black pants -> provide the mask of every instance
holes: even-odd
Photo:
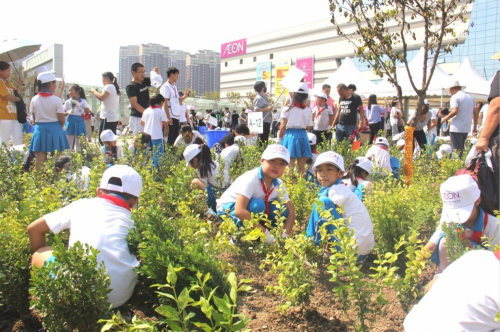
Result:
[[[468,133],[452,132],[450,132],[451,145],[453,150],[458,150],[459,152],[459,158],[462,158],[463,152],[465,148],[465,144],[467,137]]]
[[[173,123],[169,125],[168,142],[169,145],[173,146],[176,139],[179,135],[180,129],[180,123],[178,119],[172,118],[171,119]]]
[[[277,137],[278,130],[279,126],[279,122],[277,121],[273,121],[272,123],[272,127],[271,134],[273,137]]]
[[[330,141],[331,143],[332,137],[332,132],[328,133],[325,131],[319,131],[313,130],[313,134],[316,136],[317,140],[316,142],[317,146],[321,145],[325,140],[326,138],[326,141]]]
[[[414,139],[413,143],[416,140],[419,145],[420,149],[424,149],[427,142],[426,136],[424,130],[415,130],[414,133]],[[413,145],[413,151],[415,148],[414,143]]]
[[[373,144],[373,141],[376,135],[380,129],[380,122],[377,123],[369,124],[370,132],[370,136],[368,144],[370,145]]]
[[[116,136],[117,121],[113,122],[108,122],[107,119],[101,119],[99,129],[99,142],[102,146],[103,144],[100,138],[101,133],[105,130],[110,129]]]
[[[271,123],[264,122],[263,125],[263,133],[258,135],[258,140],[259,140],[258,144],[267,144],[269,137],[271,127]]]

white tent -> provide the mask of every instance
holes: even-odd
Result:
[[[356,85],[357,89],[356,93],[361,96],[367,96],[373,93],[376,89],[376,85],[363,75],[355,65],[349,57],[346,57],[339,68],[327,79],[320,85],[328,84],[332,87],[330,95],[333,99],[338,95],[336,87],[342,83],[346,85],[352,84]],[[315,89],[321,91],[321,85]]]
[[[488,95],[490,90],[490,86],[486,80],[476,71],[471,62],[469,58],[467,57],[460,66],[458,70],[451,77],[453,81],[458,81],[461,85],[466,86],[465,91],[473,97],[477,99],[486,99]]]

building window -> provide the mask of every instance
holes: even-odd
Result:
[[[240,64],[243,64],[243,59],[240,59]]]
[[[269,58],[272,59],[273,59],[273,54],[270,54]]]
[[[225,62],[225,67],[229,66],[228,65],[228,62]]]
[[[257,58],[255,57],[253,57],[253,62],[256,62],[257,60]]]

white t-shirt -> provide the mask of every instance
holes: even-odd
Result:
[[[361,178],[358,178],[358,186],[361,185],[366,189],[368,189],[370,185],[371,187],[371,182],[369,181],[367,181]],[[342,183],[346,185],[346,187],[353,191],[357,188],[354,186],[349,178],[342,180]]]
[[[473,250],[468,252],[447,267],[425,296],[413,308],[404,320],[404,328],[406,332],[423,332],[462,331],[475,332],[500,331],[500,322],[495,322],[494,318],[500,307],[500,262],[492,252],[483,250]]]
[[[193,144],[197,137],[203,139],[203,136],[197,131],[192,131],[192,138],[190,142],[188,143],[186,143],[181,133],[174,142],[174,147],[180,148],[179,147],[182,145],[188,146],[192,144]]]
[[[429,113],[430,112],[432,112],[432,115],[431,120],[435,119],[436,121],[438,118],[438,110],[436,109],[430,109]],[[437,125],[430,130],[430,133],[436,135],[436,137],[438,133],[437,130]]]
[[[388,175],[392,172],[392,168],[390,162],[390,155],[388,151],[377,145],[372,145],[365,155],[366,158],[370,158],[374,165],[374,167],[379,168],[379,173],[382,175]]]
[[[426,127],[429,120],[437,120],[437,116],[430,110],[429,110],[424,121],[420,122],[419,118],[418,120],[417,118],[417,124],[415,130],[415,131],[419,131],[424,129],[424,127]],[[416,110],[413,110],[410,116],[410,120],[411,119],[415,118],[416,114]]]
[[[51,214],[45,215],[45,219],[50,230],[56,234],[65,229],[70,229],[69,246],[71,247],[78,241],[98,249],[100,253],[97,257],[98,261],[104,263],[110,277],[112,290],[108,295],[108,301],[115,307],[122,305],[129,299],[133,292],[137,277],[133,269],[140,264],[135,256],[130,253],[127,242],[127,237],[130,229],[134,228],[134,222],[131,217],[131,212],[123,207],[116,205],[107,199],[99,198],[81,199]]]
[[[229,177],[227,173],[224,169],[224,172],[222,180],[219,175],[219,165],[215,160],[214,162],[214,166],[212,166],[212,170],[211,174],[207,177],[201,177],[198,169],[196,169],[196,173],[197,173],[199,180],[207,184],[212,185],[218,188],[225,188],[229,183]]]
[[[89,108],[89,106],[86,100],[84,99],[81,100],[80,105],[80,106],[73,105],[70,98],[65,102],[64,106],[64,110],[65,112],[70,111],[72,110],[71,115],[75,115],[80,116],[84,114],[85,110],[85,108]]]
[[[483,114],[482,119],[482,123],[479,125],[484,126],[485,121],[487,116],[489,105],[490,104],[485,104],[481,109],[479,113],[479,114]]]
[[[76,183],[77,187],[85,191],[87,191],[89,187],[91,178],[90,177],[91,173],[91,169],[89,167],[83,166],[81,169],[72,174],[70,179]]]
[[[315,170],[314,172],[313,167],[317,158],[319,154],[315,153],[312,153],[312,158],[311,156],[312,162],[310,165],[305,165],[307,166],[307,170],[306,171],[311,174],[315,175]]]
[[[281,116],[279,112],[273,112],[272,118],[274,122],[275,121],[279,122]]]
[[[307,107],[303,109],[293,106],[288,110],[284,110],[281,114],[281,118],[287,119],[286,129],[304,129],[309,126],[313,126],[312,120],[311,109]]]
[[[456,116],[451,119],[450,126],[450,132],[469,133],[471,126],[475,104],[474,99],[468,94],[461,90],[451,97],[450,102],[450,110],[456,107],[458,108],[458,112]]]
[[[43,97],[39,95],[37,95],[32,98],[31,103],[31,111],[35,118],[36,122],[44,123],[49,122],[58,122],[57,113],[64,113],[64,109],[62,101],[59,97],[52,95],[47,97]]]
[[[225,169],[228,170],[233,160],[237,157],[240,150],[238,144],[236,143],[231,146],[224,148],[218,157],[222,160],[224,160],[225,165]]]
[[[263,175],[261,171],[261,167],[249,171],[238,177],[217,201],[217,210],[219,210],[229,203],[235,203],[238,195],[243,195],[249,199],[256,198],[265,201],[265,194],[262,186],[261,179]],[[272,187],[274,188],[269,197],[269,202],[276,200],[281,200],[282,202],[286,202],[290,200],[286,189],[283,183],[280,179],[274,179]],[[281,192],[282,199],[280,199],[280,194]]]
[[[392,107],[390,113],[390,124],[393,125],[397,125],[398,123],[397,113],[401,114],[401,111],[395,107]],[[395,117],[396,115],[396,119]]]
[[[110,159],[111,157],[108,153],[108,152],[105,145],[101,147],[101,152],[103,155],[103,161],[106,163],[113,163],[115,162],[114,158]],[[117,145],[117,159],[118,161],[123,159],[124,157],[123,150],[122,152],[122,147],[119,145]]]
[[[144,132],[150,135],[152,140],[162,139],[163,137],[162,126],[162,122],[167,122],[168,120],[165,111],[159,107],[155,108],[149,107],[143,111],[141,120],[144,122]]]
[[[354,237],[356,240],[358,247],[357,253],[360,255],[365,255],[370,253],[375,244],[373,230],[373,225],[367,209],[355,194],[344,184],[340,182],[340,184],[331,186],[328,192],[328,196],[336,206],[340,207],[345,212],[341,214],[341,218],[345,218],[345,222],[348,228],[355,230]]]
[[[314,107],[312,111],[312,115],[314,118],[314,122],[313,129],[317,131],[325,131],[328,129],[330,122],[330,116],[334,115],[333,111],[329,106],[325,104],[325,108],[321,107],[318,105]]]
[[[160,88],[160,93],[165,97],[163,98],[168,99],[168,104],[171,118],[179,119],[180,117],[181,110],[179,100],[179,94],[176,86],[175,85],[171,85],[167,80]]]
[[[107,122],[115,122],[119,120],[118,114],[119,100],[120,98],[116,91],[115,85],[111,84],[107,84],[104,88],[103,93],[108,91],[109,95],[102,103],[102,108],[100,114],[100,119],[107,119]]]
[[[180,114],[179,121],[180,123],[187,122],[186,114],[187,106],[188,105],[184,104],[179,106],[180,108]]]

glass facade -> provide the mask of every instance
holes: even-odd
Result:
[[[452,53],[444,55],[439,59],[438,63],[461,62],[468,56],[477,71],[487,80],[493,77],[500,66],[499,61],[490,59],[493,55],[500,51],[500,0],[476,0],[474,4],[470,19],[469,32],[464,43],[459,45],[453,49]],[[360,71],[364,71],[371,70],[366,63],[364,63],[359,59],[352,59]],[[407,53],[408,61],[411,61],[418,52],[418,50],[414,50]]]

